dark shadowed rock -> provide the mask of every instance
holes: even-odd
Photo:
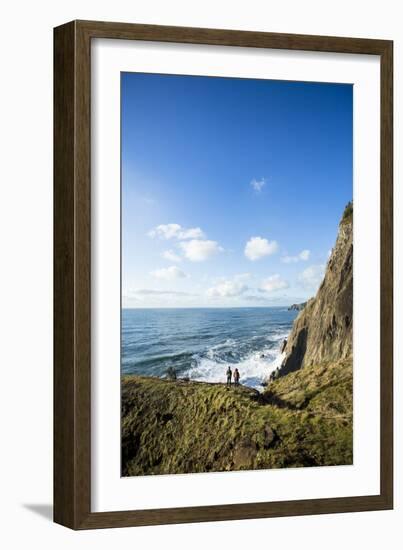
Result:
[[[276,433],[270,426],[266,425],[263,431],[264,445],[265,450],[266,449],[270,449],[268,448],[275,442],[276,438]]]

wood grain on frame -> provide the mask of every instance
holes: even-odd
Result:
[[[54,29],[54,355],[54,521],[74,529],[100,528],[316,514],[391,509],[393,505],[393,214],[393,42],[384,40],[281,34],[241,31],[82,21],[73,21]],[[90,96],[91,38],[105,38],[249,47],[378,55],[381,59],[381,355],[381,489],[379,495],[277,502],[239,504],[95,513],[91,513],[91,391],[91,315],[91,255]]]

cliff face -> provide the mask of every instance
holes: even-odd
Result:
[[[296,319],[285,349],[286,356],[277,376],[283,376],[304,367],[326,361],[336,361],[352,356],[353,304],[353,218],[352,205],[348,204],[340,224],[336,244],[332,252],[326,268],[324,279],[315,297],[310,300]]]

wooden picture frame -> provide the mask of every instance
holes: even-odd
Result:
[[[356,38],[343,38],[210,29],[83,21],[73,21],[54,29],[54,354],[54,521],[73,529],[102,528],[286,516],[392,509],[393,505],[393,295],[393,125],[393,45],[391,41]],[[274,502],[203,506],[178,508],[92,513],[90,500],[91,460],[90,368],[91,346],[91,263],[90,122],[91,42],[92,38],[103,38],[280,49],[363,54],[381,56],[381,205],[381,418],[380,495]]]

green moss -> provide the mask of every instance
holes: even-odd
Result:
[[[352,464],[352,377],[351,360],[337,363],[305,368],[271,383],[264,395],[243,386],[229,388],[222,384],[162,380],[155,378],[128,376],[122,379],[122,475],[137,475],[197,472],[346,464]]]
[[[342,224],[347,223],[351,223],[353,218],[353,202],[351,201],[349,201],[346,206],[344,210],[342,218],[340,223]]]

